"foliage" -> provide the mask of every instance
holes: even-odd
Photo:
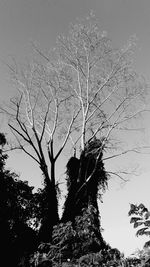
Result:
[[[79,265],[80,266],[84,267],[89,266],[105,266],[103,267],[112,266],[120,266],[122,260],[122,256],[118,249],[114,249],[108,248],[106,249],[99,251],[101,252],[90,254],[88,254],[84,256],[80,257],[79,261],[78,259]]]
[[[1,214],[3,214],[3,218],[6,217],[6,219],[10,224],[12,228],[16,221],[17,222],[21,221],[27,224],[31,216],[31,200],[33,195],[32,193],[33,187],[29,186],[27,181],[21,181],[16,174],[9,171],[10,170],[5,170],[5,164],[7,157],[7,155],[3,153],[3,151],[1,148],[0,153],[0,188],[1,194],[0,192],[1,204]],[[2,144],[5,145],[5,143]],[[5,208],[5,213],[4,211]]]
[[[83,208],[82,215],[76,217],[74,222],[61,223],[55,226],[53,230],[52,242],[48,244],[41,244],[39,247],[39,251],[45,258],[45,253],[47,259],[52,262],[57,263],[67,261],[68,259],[72,261],[86,254],[91,253],[97,252],[101,249],[106,248],[107,246],[104,241],[97,226],[94,221],[95,221],[95,213],[96,211],[94,207],[90,206],[86,209]]]
[[[124,256],[120,253],[118,249],[115,248],[113,249],[108,246],[107,248],[103,249],[99,252],[95,253],[89,253],[80,257],[76,259],[69,259],[69,258],[64,261],[64,259],[60,260],[58,261],[60,262],[53,262],[53,265],[51,266],[59,267],[89,267],[93,266],[98,267],[100,266],[105,267],[112,267],[110,266],[118,267],[123,266],[121,267],[137,266],[137,262],[138,263],[141,261],[137,259],[132,260],[132,259],[129,260],[124,258]],[[45,259],[46,267],[49,267],[50,262],[50,259],[48,264],[48,256],[49,254],[47,252],[43,258],[41,257],[42,260],[40,261],[44,263],[44,258],[45,256]],[[129,264],[130,262],[130,266]]]
[[[144,235],[150,237],[150,213],[146,207],[145,207],[142,203],[138,205],[130,204],[130,210],[128,214],[130,216],[132,216],[130,222],[131,223],[133,224],[134,228],[139,228],[136,233],[137,236],[141,236]],[[144,246],[145,248],[150,246],[150,241],[147,241]]]
[[[144,235],[150,237],[150,214],[149,210],[145,207],[145,205],[141,203],[142,204],[137,205],[133,204],[130,204],[130,209],[128,215],[131,216],[130,224],[131,222],[135,228],[139,228],[136,233],[137,236],[142,236]],[[143,267],[148,267],[150,264],[150,240],[145,243],[143,249],[140,251],[139,249],[135,255],[140,259]]]
[[[6,143],[6,139],[4,134],[2,133],[0,133],[0,172],[2,173],[4,169],[6,158],[7,160],[7,155],[1,152],[3,152],[3,147],[4,147]]]
[[[91,205],[89,205],[88,208],[84,208],[81,215],[76,217],[74,226],[77,233],[78,239],[79,239],[77,247],[77,251],[78,251],[77,255],[82,255],[86,254],[90,252],[96,252],[106,247],[106,244],[102,237],[101,232],[99,221],[97,223],[97,211],[95,207]]]
[[[37,245],[37,241],[36,234],[29,226],[32,215],[32,209],[33,205],[32,198],[33,194],[32,193],[33,187],[30,187],[26,181],[24,182],[18,179],[17,175],[5,169],[5,162],[7,158],[7,155],[3,153],[3,148],[0,151],[0,228],[1,244],[3,244],[2,252],[3,258],[4,256],[6,267],[7,265],[7,261],[11,260],[11,264],[17,265],[20,257],[26,254],[33,252]],[[0,137],[2,148],[6,142],[4,136],[0,133]],[[8,253],[10,257],[6,257],[6,253]]]

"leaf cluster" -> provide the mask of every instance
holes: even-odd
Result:
[[[130,209],[128,215],[131,216],[132,216],[130,222],[132,225],[133,223],[134,228],[139,228],[136,233],[137,236],[142,236],[144,235],[150,237],[150,213],[147,208],[146,208],[144,204],[143,205],[142,203],[138,205],[130,204]],[[149,246],[150,242],[146,242],[144,246],[147,247]]]

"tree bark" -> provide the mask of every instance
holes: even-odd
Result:
[[[42,242],[48,242],[51,240],[53,227],[55,225],[59,222],[58,210],[58,206],[57,193],[55,185],[55,161],[51,162],[51,179],[49,176],[48,169],[46,165],[41,166],[41,169],[43,173],[44,177],[44,183],[45,189],[44,187],[45,199],[45,203],[44,207],[43,216],[40,229],[39,232],[39,241]]]

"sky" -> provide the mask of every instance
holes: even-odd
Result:
[[[106,31],[114,44],[120,47],[124,45],[132,35],[136,35],[137,41],[137,48],[134,65],[137,71],[144,76],[148,84],[150,80],[149,74],[150,64],[150,0],[51,0],[0,0],[0,100],[6,100],[14,94],[9,78],[8,70],[3,62],[8,62],[12,56],[19,62],[24,62],[27,58],[30,59],[31,51],[31,42],[33,41],[40,45],[43,49],[48,50],[55,46],[55,42],[58,35],[62,34],[67,34],[70,23],[76,22],[76,18],[83,18],[87,16],[91,9],[99,21],[102,31]],[[138,165],[138,175],[127,177],[130,181],[122,185],[119,180],[113,178],[110,180],[108,190],[104,193],[103,202],[99,204],[101,217],[101,223],[104,230],[103,235],[105,239],[111,246],[116,247],[127,255],[142,247],[146,239],[144,238],[136,238],[135,231],[130,224],[130,218],[128,217],[129,203],[143,203],[150,209],[149,195],[150,181],[150,154],[141,154],[136,157],[133,153],[129,158],[129,162],[123,157],[117,161],[106,165],[106,169],[119,165],[129,164]],[[22,179],[30,180],[34,186],[40,185],[41,175],[35,163],[19,152],[10,154],[8,162],[8,166],[20,174]],[[144,118],[145,126],[145,130],[142,134],[143,139],[149,142],[150,140],[149,114]],[[64,176],[67,151],[59,168],[59,173],[60,179]],[[0,130],[2,130],[3,121],[1,117],[0,122]]]

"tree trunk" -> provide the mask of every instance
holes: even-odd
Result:
[[[47,166],[45,165],[41,168],[43,172],[44,178],[44,186],[45,184],[44,193],[44,207],[43,216],[40,229],[39,232],[39,241],[42,242],[48,242],[51,240],[53,227],[55,225],[59,222],[58,210],[58,206],[57,193],[55,185],[55,162],[51,162],[51,179],[50,179]]]
[[[100,221],[98,205],[98,194],[100,189],[103,190],[107,187],[107,183],[108,177],[105,171],[104,165],[102,159],[102,153],[98,153],[101,151],[101,141],[97,139],[93,141],[89,142],[85,145],[85,150],[81,152],[79,160],[75,157],[73,157],[68,161],[67,166],[67,178],[68,194],[66,200],[64,204],[64,211],[60,222],[64,223],[70,221],[75,222],[78,215],[82,217],[84,222],[84,211],[86,210],[90,217],[90,219],[92,215],[93,227],[93,233],[91,231],[91,236],[94,234],[96,242],[95,244],[94,238],[91,245],[91,252],[95,252],[106,245],[104,241],[101,234]],[[89,214],[89,208],[94,207],[90,210],[93,210],[93,214]],[[85,239],[85,244],[87,241]]]

